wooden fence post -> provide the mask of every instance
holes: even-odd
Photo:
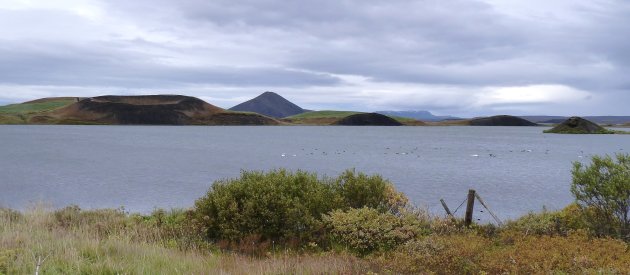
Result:
[[[478,193],[475,193],[475,196],[482,206],[487,209],[487,210],[490,214],[495,220],[498,224],[500,226],[504,225],[503,224],[501,220],[495,215],[485,203],[481,197],[480,197]]]
[[[471,225],[472,222],[474,205],[475,195],[476,191],[474,189],[470,189],[468,195],[467,202],[467,206],[465,214],[465,219],[464,223],[467,227]]]
[[[440,199],[440,201],[444,209],[449,217],[453,218],[453,214],[452,213],[445,202],[444,199]]]

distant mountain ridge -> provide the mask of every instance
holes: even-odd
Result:
[[[402,117],[415,119],[425,121],[433,121],[452,120],[456,120],[463,119],[458,117],[448,116],[436,116],[428,111],[376,111],[376,113],[392,116]]]
[[[268,91],[252,99],[237,105],[228,110],[237,111],[253,112],[276,118],[282,118],[303,113],[307,110],[305,110],[276,93]]]

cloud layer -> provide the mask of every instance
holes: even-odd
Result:
[[[627,115],[625,104],[630,98],[630,55],[625,53],[630,46],[630,37],[626,35],[630,21],[630,3],[621,0],[569,1],[523,1],[519,4],[498,0],[389,0],[341,0],[297,1],[263,0],[238,1],[94,0],[56,0],[42,1],[8,0],[0,3],[0,102],[16,102],[43,96],[162,93],[182,93],[201,97],[221,107],[229,107],[266,90],[273,90],[306,108],[320,109],[401,110],[431,110],[437,113],[469,116],[502,113],[527,114]]]

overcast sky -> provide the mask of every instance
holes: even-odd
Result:
[[[260,0],[0,0],[0,104],[54,96],[93,96],[107,94],[183,94],[199,97],[217,106],[228,108],[265,91],[274,91],[305,108],[373,111],[378,110],[430,110],[437,114],[468,116],[501,114],[598,115],[630,115],[630,1],[598,0],[454,0],[304,0],[298,1]]]

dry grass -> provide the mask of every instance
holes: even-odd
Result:
[[[489,237],[481,235],[476,232],[470,232],[451,235],[434,235],[408,243],[393,252],[374,257],[373,261],[384,270],[397,273],[412,274],[436,273],[441,274],[630,274],[630,251],[627,243],[617,239],[603,238],[593,238],[582,232],[575,232],[565,236],[538,236],[526,235],[520,232],[503,232],[497,236]]]
[[[6,209],[0,209],[0,274],[34,274],[37,257],[45,258],[40,274],[367,274],[373,271],[382,274],[630,274],[630,246],[618,239],[592,237],[580,230],[570,231],[566,234],[532,234],[516,228],[498,228],[480,226],[469,229],[463,228],[456,222],[435,218],[431,220],[431,233],[427,236],[420,236],[391,251],[359,258],[349,254],[340,249],[336,252],[314,252],[298,254],[287,251],[263,254],[258,257],[220,251],[197,237],[190,230],[177,225],[185,215],[155,214],[148,216],[128,215],[119,210],[106,210],[84,211],[71,207],[61,210],[53,211],[45,207],[39,206],[21,213]]]
[[[78,220],[73,220],[42,207],[28,210],[23,214],[5,209],[0,210],[0,274],[34,274],[37,258],[41,257],[45,260],[41,268],[41,274],[299,274],[346,274],[365,273],[363,261],[348,255],[328,254],[303,256],[291,254],[279,254],[256,258],[229,253],[220,253],[209,249],[195,248],[183,249],[179,248],[177,235],[161,230],[157,227],[135,222],[132,218],[114,210],[103,210],[88,212]]]

